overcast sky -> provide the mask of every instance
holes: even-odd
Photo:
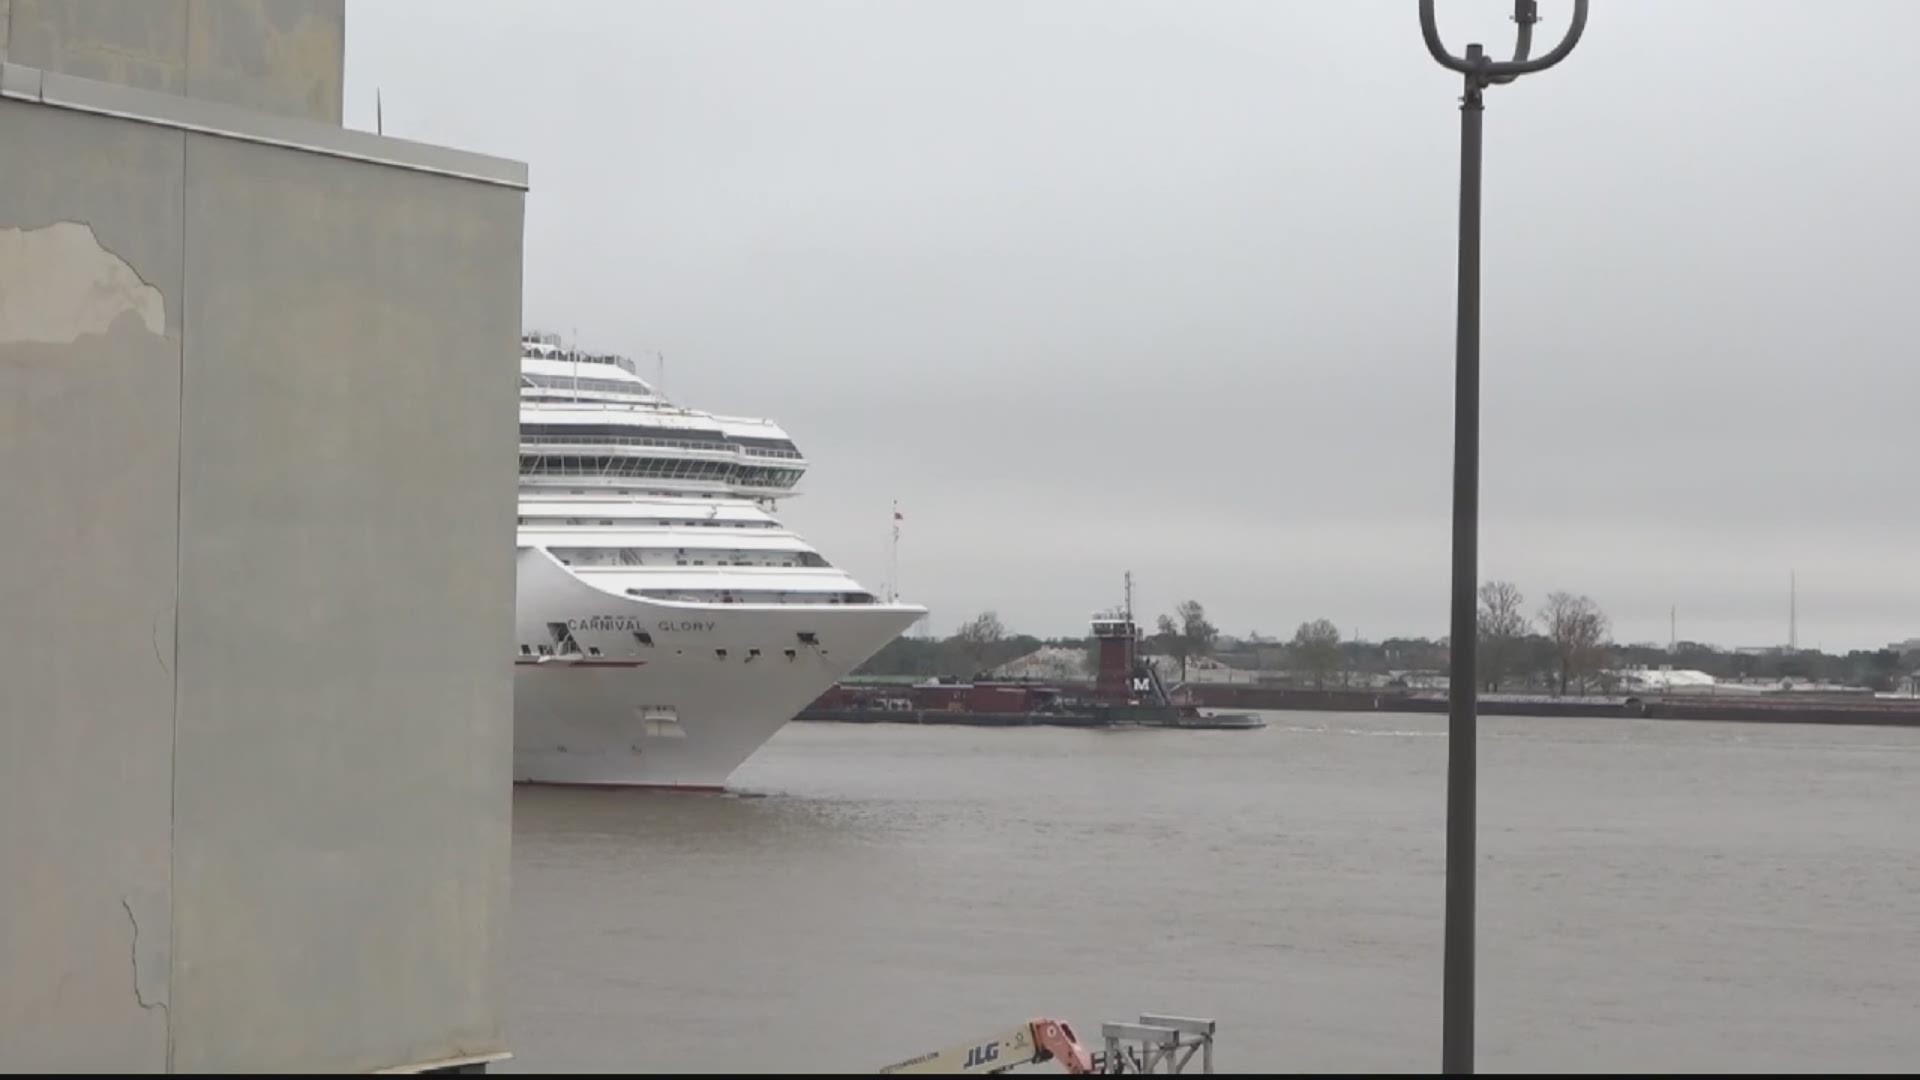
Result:
[[[1367,637],[1447,632],[1459,81],[1426,56],[1412,0],[1034,0],[683,0],[349,0],[345,122],[371,130],[378,86],[388,133],[529,162],[524,317],[596,348],[666,355],[666,392],[697,408],[777,419],[813,462],[785,519],[877,591],[885,586],[891,500],[902,507],[901,587],[943,634],[983,608],[1040,635],[1078,633],[1134,572],[1136,607],[1150,616],[1192,596],[1226,632],[1282,635],[1318,616]],[[1591,594],[1625,641],[1687,637],[1736,646],[1785,642],[1791,571],[1798,574],[1799,641],[1836,650],[1920,635],[1920,345],[1920,3],[1606,0],[1569,61],[1488,94],[1481,576],[1515,580],[1535,610],[1551,589]],[[1505,0],[1440,0],[1445,39],[1511,49]],[[1541,38],[1557,41],[1572,4],[1543,0]]]

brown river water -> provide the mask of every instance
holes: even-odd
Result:
[[[496,1071],[865,1072],[1044,1015],[1066,1019],[1092,1045],[1102,1023],[1154,1012],[1216,1018],[1219,1071],[1437,1071],[1440,1051],[1446,717],[1280,712],[1263,731],[1184,732],[791,724],[734,776],[735,795],[517,789],[509,1021],[514,1058]],[[1481,1071],[1907,1071],[1920,1059],[1920,730],[1504,717],[1481,719],[1477,1058]]]

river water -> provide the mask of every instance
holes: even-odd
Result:
[[[517,789],[509,1018],[514,1059],[497,1070],[861,1072],[1049,1014],[1069,1021],[1092,1046],[1102,1022],[1156,1012],[1217,1018],[1219,1071],[1437,1071],[1440,1059],[1446,717],[1282,712],[1251,732],[1098,731],[791,724],[734,776],[740,796]],[[1643,721],[1481,718],[1478,1063],[1482,1071],[1906,1071],[1920,1061],[1920,730]]]

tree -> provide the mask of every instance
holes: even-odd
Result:
[[[1477,619],[1482,689],[1497,693],[1503,682],[1513,671],[1519,656],[1520,644],[1530,632],[1529,621],[1522,611],[1524,598],[1517,586],[1505,580],[1486,581],[1480,588]]]
[[[1158,650],[1169,654],[1181,665],[1183,682],[1187,659],[1186,652],[1186,644],[1181,636],[1179,628],[1171,616],[1164,614],[1158,617],[1156,633],[1151,638],[1152,645]]]
[[[1598,671],[1604,660],[1605,643],[1609,632],[1609,620],[1590,597],[1557,591],[1549,595],[1541,614],[1545,635],[1551,644],[1558,675],[1558,692],[1564,695],[1572,681]]]
[[[1005,628],[994,611],[986,611],[965,623],[957,632],[954,639],[959,645],[963,654],[970,662],[976,673],[986,666],[985,661],[1005,635]]]
[[[1203,607],[1197,600],[1187,600],[1178,605],[1173,616],[1163,615],[1158,618],[1156,637],[1160,646],[1180,664],[1180,678],[1183,683],[1187,678],[1189,658],[1210,655],[1218,635],[1217,628],[1207,620]]]
[[[1313,675],[1315,688],[1324,688],[1328,674],[1340,663],[1340,633],[1334,623],[1322,618],[1300,624],[1293,639],[1293,645],[1297,662]]]
[[[1901,672],[1901,654],[1892,648],[1870,651],[1856,660],[1856,681],[1863,683],[1876,691],[1884,692],[1893,690]]]

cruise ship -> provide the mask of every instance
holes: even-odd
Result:
[[[581,352],[550,334],[528,333],[522,337],[517,578],[514,777],[516,782],[722,790],[733,772],[817,696],[924,616],[925,608],[878,597],[776,519],[777,501],[793,494],[808,464],[789,436],[771,421],[718,415],[676,406],[642,378],[632,357]]]

